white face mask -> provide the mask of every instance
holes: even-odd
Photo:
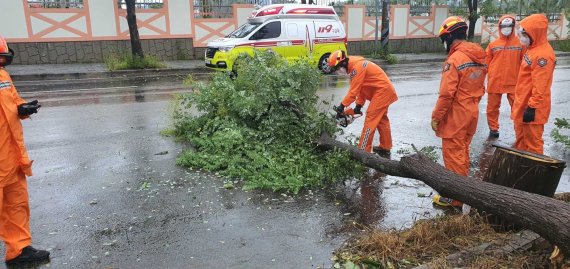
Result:
[[[443,45],[446,51],[447,51],[447,42],[443,42]]]
[[[529,47],[531,42],[530,39],[527,35],[524,34],[520,34],[522,35],[519,35],[519,37],[521,44],[528,47],[528,45]]]
[[[505,27],[507,28],[502,28],[500,29],[501,33],[505,36],[510,36],[512,33],[512,27]]]

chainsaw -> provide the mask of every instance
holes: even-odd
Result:
[[[335,121],[336,119],[337,124],[344,128],[345,127],[346,127],[350,124],[356,119],[362,116],[362,114],[355,114],[353,108],[345,108],[344,112],[341,114],[337,113],[335,116]],[[337,108],[336,106],[335,106],[333,108],[336,112]]]

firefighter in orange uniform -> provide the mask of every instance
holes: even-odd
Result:
[[[448,57],[443,66],[442,75],[438,99],[432,114],[432,128],[438,137],[442,138],[442,148],[445,167],[459,175],[467,176],[469,172],[469,147],[476,130],[479,112],[478,105],[485,91],[484,85],[487,69],[485,62],[486,58],[485,52],[479,45],[465,41],[468,25],[459,17],[453,16],[445,20],[439,31],[439,35],[448,53]],[[434,203],[444,206],[462,206],[461,202],[435,195]]]
[[[499,19],[499,38],[490,43],[486,50],[487,58],[486,62],[488,66],[488,84],[487,90],[488,94],[487,113],[487,120],[490,131],[489,137],[494,138],[499,138],[499,116],[502,96],[506,93],[509,104],[512,108],[515,96],[515,91],[518,73],[525,50],[514,32],[515,26],[515,18],[509,15],[505,15]]]
[[[519,37],[522,44],[528,48],[523,58],[519,72],[514,103],[511,117],[514,121],[516,137],[515,148],[539,154],[543,154],[543,146],[544,142],[542,137],[544,130],[544,125],[548,120],[551,108],[551,88],[556,60],[555,54],[547,39],[548,20],[543,14],[534,14],[520,21]]]
[[[8,73],[3,67],[11,64],[14,54],[12,50],[8,48],[6,41],[0,36],[0,170],[0,236],[6,247],[6,265],[44,261],[49,259],[49,252],[31,247],[31,235],[29,225],[30,213],[29,209],[26,176],[32,176],[31,166],[32,162],[28,157],[23,139],[23,130],[20,120],[26,118],[37,111],[39,107],[37,100],[27,103],[19,96]]]
[[[358,147],[368,152],[372,152],[372,147],[375,130],[378,130],[380,135],[380,145],[373,150],[384,157],[389,157],[392,146],[391,132],[389,119],[387,114],[389,105],[395,102],[398,98],[394,88],[388,77],[385,73],[378,65],[363,58],[354,56],[347,57],[344,51],[339,50],[332,53],[329,58],[328,64],[334,69],[344,68],[350,77],[350,87],[348,92],[336,110],[338,114],[343,114],[345,108],[356,102],[354,110],[354,114],[361,114],[361,108],[365,104],[366,100],[370,101],[367,111]]]

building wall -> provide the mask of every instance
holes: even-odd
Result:
[[[115,56],[130,53],[130,40],[101,40],[99,41],[76,41],[54,42],[32,42],[10,43],[10,47],[15,51],[16,55],[14,59],[14,64],[53,64],[76,63],[86,63],[103,62],[111,56]],[[146,55],[152,55],[162,60],[182,60],[199,59],[204,58],[204,51],[199,54],[195,54],[196,50],[193,46],[193,40],[190,38],[171,38],[169,39],[146,39],[141,41],[143,50]]]
[[[2,0],[2,7],[11,12],[5,12],[5,23],[0,24],[0,33],[18,54],[15,62],[29,64],[46,63],[102,62],[108,55],[127,52],[129,47],[129,35],[125,9],[119,9],[116,0],[83,0],[84,8],[30,8],[26,0]],[[244,23],[246,18],[254,9],[253,5],[243,4],[233,4],[231,18],[195,18],[193,0],[164,0],[163,8],[156,9],[137,9],[137,22],[145,53],[157,56],[164,60],[187,59],[200,59],[208,42],[226,35]],[[393,52],[439,52],[441,46],[436,37],[440,25],[449,14],[448,6],[432,6],[432,11],[421,16],[411,16],[409,5],[391,5],[390,10],[390,43]],[[371,42],[375,37],[376,31],[380,32],[381,24],[376,29],[376,19],[365,14],[365,6],[357,5],[345,5],[343,14],[340,18],[347,31],[351,53],[364,54],[366,50],[371,50]],[[479,20],[476,26],[476,34],[484,43],[496,38],[497,29],[496,25],[484,22],[484,18]],[[568,30],[566,16],[562,20],[549,24],[549,36],[550,40],[561,39],[568,39]]]

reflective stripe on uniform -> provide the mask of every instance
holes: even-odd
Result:
[[[361,149],[365,149],[369,138],[371,128],[367,128],[365,134],[364,139],[361,146]]]
[[[484,67],[487,65],[474,62],[470,62],[460,65],[456,68],[458,70],[456,71],[460,71],[467,68],[474,67]]]
[[[5,89],[10,89],[11,87],[12,86],[10,81],[4,81],[0,82],[0,90]]]

